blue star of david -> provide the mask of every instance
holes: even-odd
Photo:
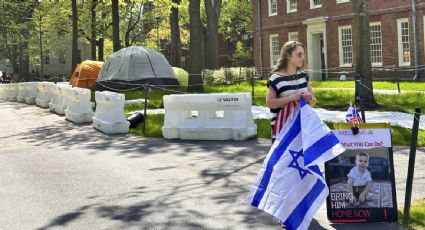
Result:
[[[300,175],[301,179],[303,179],[307,174],[311,174],[308,170],[301,168],[298,162],[298,158],[303,157],[304,157],[303,151],[302,149],[298,152],[290,150],[289,151],[289,152],[293,159],[289,164],[288,167],[291,167],[297,169]]]

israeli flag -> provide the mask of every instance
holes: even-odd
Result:
[[[247,198],[246,202],[276,217],[282,221],[288,229],[307,229],[311,221],[318,210],[325,200],[329,192],[324,178],[318,166],[342,153],[345,150],[336,137],[320,119],[311,107],[301,98],[299,105],[294,110],[292,114],[278,135],[267,156],[257,176],[256,181]]]

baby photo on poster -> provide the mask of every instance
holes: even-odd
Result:
[[[338,222],[364,222],[393,221],[396,210],[395,188],[393,182],[393,174],[391,166],[390,156],[391,148],[383,147],[378,148],[366,149],[348,149],[342,154],[325,164],[325,175],[330,191],[327,202],[328,212],[328,217],[331,221]]]

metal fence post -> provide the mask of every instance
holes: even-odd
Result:
[[[403,225],[407,225],[408,221],[410,217],[410,212],[411,200],[412,188],[414,172],[415,163],[416,151],[418,136],[418,132],[419,122],[421,110],[420,108],[415,108],[414,120],[413,124],[411,142],[411,146],[409,156],[408,170],[407,177],[406,185],[405,200],[404,206],[403,221],[402,220]]]
[[[147,108],[148,94],[149,88],[148,84],[145,84],[144,89],[145,102],[144,103],[144,117],[145,119],[143,123],[143,134],[145,134],[145,130],[147,121]]]

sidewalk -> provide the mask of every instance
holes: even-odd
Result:
[[[209,141],[167,140],[160,138],[142,138],[131,135],[107,135],[95,130],[89,125],[80,125],[66,121],[63,117],[35,106],[11,102],[0,102],[0,116],[6,119],[0,124],[2,145],[0,151],[2,174],[0,194],[8,194],[0,202],[5,214],[6,223],[10,223],[9,229],[36,229],[27,227],[18,228],[19,225],[32,226],[50,226],[77,229],[101,228],[106,229],[254,229],[280,229],[275,218],[248,205],[240,205],[239,201],[245,197],[257,174],[270,147],[270,141],[266,139],[255,139],[244,141]],[[322,205],[309,227],[310,230],[338,229],[361,229],[388,230],[403,229],[400,225],[391,223],[345,224],[332,224],[327,220],[326,206]],[[398,210],[403,209],[409,153],[409,147],[397,147],[393,149]],[[413,184],[412,203],[425,197],[425,166],[425,149],[420,147],[417,151]]]

